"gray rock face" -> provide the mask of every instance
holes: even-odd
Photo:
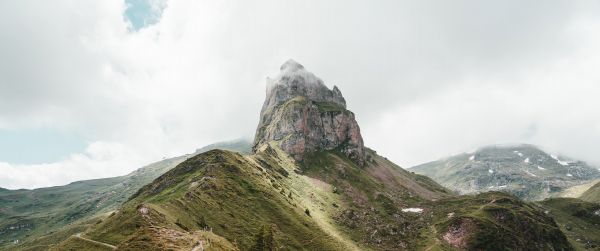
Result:
[[[279,75],[273,79],[267,79],[266,99],[261,110],[261,117],[254,142],[253,151],[258,151],[262,145],[275,140],[282,149],[299,161],[303,161],[304,154],[316,151],[338,149],[351,159],[361,165],[364,163],[364,147],[360,130],[353,113],[346,109],[346,103],[339,89],[335,87],[331,90],[325,86],[322,80],[306,70],[303,66],[292,60],[288,60],[281,66]]]

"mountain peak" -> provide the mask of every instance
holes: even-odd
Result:
[[[304,68],[305,67],[294,60],[293,59],[289,59],[283,64],[282,65],[280,68],[281,71],[288,71],[303,70]]]
[[[263,106],[263,110],[268,107],[276,106],[290,99],[298,96],[302,96],[316,102],[331,102],[346,108],[346,103],[339,89],[335,86],[332,91],[325,85],[321,79],[305,69],[302,65],[289,58],[280,68],[280,72],[274,79],[267,78],[266,100]]]
[[[261,117],[254,142],[253,151],[258,151],[261,146],[275,140],[281,148],[297,160],[302,160],[304,154],[317,151],[338,149],[351,159],[362,165],[364,161],[364,147],[360,130],[352,112],[346,109],[346,102],[337,85],[330,89],[324,84],[322,80],[307,70],[300,64],[290,59],[280,67],[280,73],[273,79],[267,78],[266,98],[261,111]]]

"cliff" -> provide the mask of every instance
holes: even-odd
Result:
[[[330,150],[337,149],[349,158],[360,165],[364,164],[365,151],[359,127],[352,112],[346,109],[346,102],[340,91],[335,85],[331,91],[322,80],[306,70],[302,65],[292,60],[288,60],[281,66],[279,75],[273,79],[267,79],[266,98],[261,111],[260,120],[256,133],[253,148],[254,153],[259,151],[264,144],[275,140],[282,149],[298,161],[302,161],[305,154],[322,150]]]

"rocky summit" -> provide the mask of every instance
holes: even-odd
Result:
[[[321,150],[327,150],[338,149],[348,157],[360,165],[364,165],[365,157],[365,151],[359,127],[352,112],[346,109],[346,102],[339,89],[335,85],[331,91],[323,82],[323,81],[307,70],[300,64],[292,60],[288,60],[281,66],[279,75],[273,79],[267,79],[266,98],[260,114],[260,120],[257,130],[253,148],[254,152],[258,151],[270,141],[276,141],[282,149],[298,161],[302,161],[305,154]]]

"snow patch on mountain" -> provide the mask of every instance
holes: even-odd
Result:
[[[404,212],[419,213],[420,213],[424,210],[421,208],[405,208],[400,211]]]
[[[556,162],[563,166],[568,166],[569,164],[569,162],[567,161],[562,161],[555,155],[551,155],[553,154],[549,155],[555,160],[558,161]]]
[[[534,177],[538,177],[536,175],[526,170],[525,169],[525,173],[526,173],[531,176]]]

